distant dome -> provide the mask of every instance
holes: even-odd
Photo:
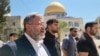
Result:
[[[53,2],[51,3],[47,6],[45,10],[45,14],[57,12],[64,12],[65,13],[66,12],[64,6],[58,2]]]

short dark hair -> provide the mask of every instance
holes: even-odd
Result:
[[[96,22],[89,22],[85,24],[85,29],[86,31],[87,27],[94,27],[92,26],[98,23]]]
[[[73,31],[74,29],[78,29],[73,27],[69,29],[71,30],[69,31]]]
[[[54,23],[58,23],[58,20],[54,19],[49,19],[46,24],[48,25],[46,26],[53,24]]]
[[[16,33],[10,33],[9,35],[10,37],[12,36],[19,35]]]

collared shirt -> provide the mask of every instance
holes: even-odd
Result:
[[[76,43],[76,41],[75,37],[72,37],[75,43]]]
[[[63,48],[68,52],[68,56],[75,56],[76,54],[76,42],[75,38],[69,35],[67,36],[63,39],[62,48]]]
[[[42,45],[43,41],[43,40],[37,42],[33,39],[26,33],[25,34],[26,38],[28,39],[32,46],[35,50],[38,56],[48,56],[47,52],[46,51]]]

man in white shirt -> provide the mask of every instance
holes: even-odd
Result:
[[[3,51],[0,51],[0,56],[50,56],[50,55],[47,49],[43,43],[43,41],[45,33],[45,28],[44,21],[42,16],[38,14],[30,14],[32,15],[27,15],[29,16],[25,17],[24,22],[24,32],[25,32],[23,36],[14,42],[12,43],[14,44],[10,44],[6,45],[1,49]]]

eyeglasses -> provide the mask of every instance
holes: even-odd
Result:
[[[41,23],[35,23],[34,25],[46,26],[47,25],[43,22]],[[29,25],[33,25],[34,24],[28,23]]]

